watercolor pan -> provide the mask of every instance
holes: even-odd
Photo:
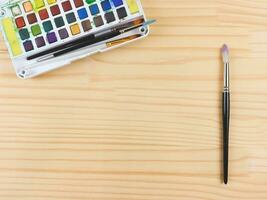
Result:
[[[105,51],[111,49],[110,47],[103,49],[99,49],[88,46],[80,51],[74,52],[64,56],[50,60],[41,62],[37,59],[31,60],[27,60],[28,56],[45,51],[63,44],[66,42],[70,42],[85,36],[102,32],[138,19],[146,20],[140,0],[11,0],[0,0],[0,29],[3,34],[5,42],[8,48],[10,56],[18,76],[22,78],[30,78],[65,65],[73,61],[95,53]],[[138,29],[114,38],[114,40],[139,33],[141,31]],[[148,33],[148,29],[141,33],[144,38]]]
[[[23,3],[23,6],[25,13],[29,13],[29,12],[33,11],[32,3],[29,1],[27,1]]]

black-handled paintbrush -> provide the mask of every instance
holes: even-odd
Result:
[[[228,182],[228,175],[229,155],[229,137],[230,117],[230,79],[229,52],[227,45],[223,45],[222,49],[221,50],[224,66],[224,88],[222,97],[222,101],[223,127],[223,161],[224,179],[224,183],[227,184]]]
[[[144,23],[144,18],[139,18],[141,19],[136,19],[127,23],[110,29],[104,30],[98,33],[87,35],[85,36],[69,42],[65,42],[62,44],[55,47],[51,48],[48,49],[35,54],[31,55],[27,57],[27,60],[31,60],[48,55],[54,53],[63,49],[69,48],[76,45],[86,42],[95,41],[98,36],[98,38],[103,35],[105,35],[104,36],[111,32],[113,32],[111,33],[117,32],[118,34],[119,30],[130,28]]]
[[[83,48],[97,43],[100,42],[113,38],[122,34],[141,27],[146,27],[154,23],[156,21],[154,20],[147,20],[149,21],[145,21],[139,24],[133,24],[132,26],[128,27],[119,28],[114,29],[110,29],[102,32],[98,34],[95,34],[94,38],[90,40],[85,40],[82,42],[74,43],[73,45],[53,53],[41,58],[38,60],[39,62],[43,61],[57,57],[64,55],[71,52],[76,51]]]

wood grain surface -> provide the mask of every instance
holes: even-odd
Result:
[[[147,17],[157,19],[157,23],[152,27],[150,36],[143,40],[118,49],[78,61],[69,66],[30,80],[20,80],[15,75],[6,49],[1,38],[0,43],[0,200],[187,200],[267,200],[267,194],[267,0],[142,0]],[[228,186],[222,185],[221,172],[221,150],[222,140],[220,112],[221,108],[222,68],[219,49],[223,43],[227,43],[231,49],[232,95],[232,108],[230,166],[230,181]]]

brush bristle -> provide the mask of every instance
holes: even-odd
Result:
[[[225,44],[224,44],[221,50],[223,61],[225,63],[229,63],[229,49],[227,45]]]

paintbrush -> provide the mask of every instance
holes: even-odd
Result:
[[[88,35],[70,42],[67,42],[63,44],[49,49],[32,55],[27,57],[27,60],[30,60],[42,57],[44,56],[45,57],[50,54],[54,53],[63,49],[69,48],[85,42],[85,41],[87,42],[96,41],[96,38],[98,38],[102,36],[106,36],[111,32],[115,32],[119,30],[126,29],[130,27],[134,27],[144,23],[144,18],[140,18],[129,22],[125,24],[118,26],[114,28],[102,31],[98,33]],[[41,60],[43,59],[38,59]]]
[[[105,46],[109,48],[115,46],[119,45],[126,42],[136,39],[138,39],[136,38],[143,36],[140,34],[136,34],[134,35],[133,35],[123,38],[116,40],[115,40],[108,42],[105,43]]]
[[[113,38],[122,34],[141,27],[146,27],[154,23],[156,21],[154,20],[149,20],[139,24],[135,24],[129,27],[125,27],[117,29],[110,29],[95,35],[91,40],[84,39],[82,42],[80,41],[58,51],[51,54],[45,56],[39,59],[38,62],[44,61],[50,59],[64,55],[71,52],[76,51],[82,48],[90,46],[109,39]]]
[[[94,49],[97,48],[97,50],[104,50],[104,49],[113,47],[124,43],[138,38],[142,36],[142,34],[136,34],[134,35],[133,35],[126,37],[115,40],[112,40],[105,42],[98,43],[97,45],[93,45],[92,48],[91,46],[92,52],[96,50]],[[43,57],[37,60],[39,62],[44,61],[51,58],[46,57]]]
[[[221,52],[224,65],[224,87],[223,91],[222,100],[223,128],[223,161],[224,179],[224,183],[227,184],[228,182],[228,173],[229,145],[229,135],[230,115],[230,71],[229,60],[230,62],[229,54],[229,50],[227,46],[228,45],[223,45]]]

